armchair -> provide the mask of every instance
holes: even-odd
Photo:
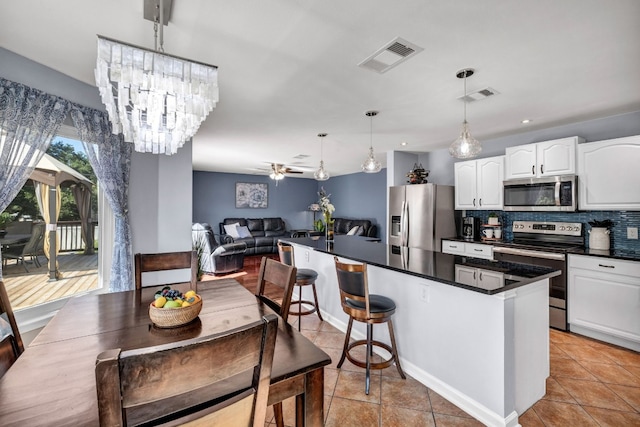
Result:
[[[200,264],[201,270],[207,273],[218,274],[228,273],[239,270],[243,268],[246,245],[244,242],[237,242],[220,244],[216,238],[210,225],[206,223],[194,223],[192,227],[192,241],[195,248],[198,244],[202,250],[202,254],[200,258]]]

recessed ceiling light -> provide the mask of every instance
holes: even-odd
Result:
[[[402,146],[406,146],[409,144],[405,141],[404,141],[402,142],[401,143]]]
[[[523,124],[527,124],[531,122],[533,120],[527,119],[525,119],[520,122]]]

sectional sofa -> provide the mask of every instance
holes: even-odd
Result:
[[[245,242],[247,249],[244,255],[267,254],[277,253],[277,243],[279,238],[286,237],[291,237],[291,231],[286,230],[286,226],[284,220],[278,216],[273,218],[225,218],[220,224],[220,233],[224,242]]]

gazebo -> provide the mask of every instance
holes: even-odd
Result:
[[[91,219],[91,191],[93,184],[90,180],[75,170],[49,155],[45,153],[29,178],[34,181],[39,208],[46,223],[46,231],[44,243],[44,250],[49,260],[49,280],[56,280],[60,277],[57,267],[57,253],[59,249],[57,230],[57,221],[60,210],[61,198],[60,187],[72,187],[73,194],[77,204],[81,222],[81,232],[85,245],[85,254],[93,253],[94,240]]]

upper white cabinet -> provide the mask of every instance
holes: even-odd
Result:
[[[455,193],[455,209],[464,210],[503,210],[503,191],[504,167],[505,155],[483,159],[460,162],[454,164]]]
[[[506,148],[506,160],[505,179],[510,179],[527,178],[560,175],[570,175],[576,173],[576,147],[579,143],[584,142],[584,139],[576,136],[561,139],[542,142],[511,147]]]
[[[638,184],[640,180],[640,136],[627,137],[583,144],[578,145],[578,183],[579,193],[578,202],[580,210],[640,210],[640,188]]]

